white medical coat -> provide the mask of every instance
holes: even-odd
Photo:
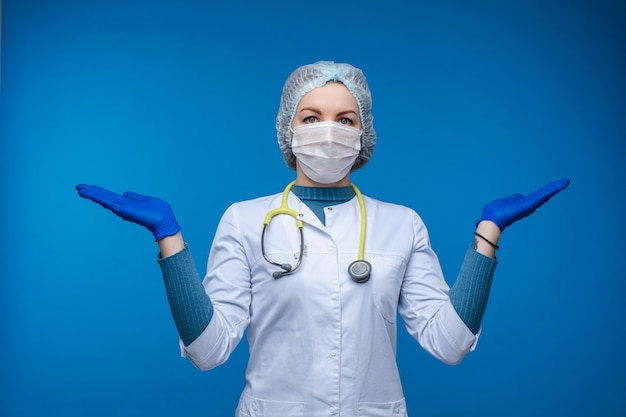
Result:
[[[427,231],[420,217],[412,209],[364,197],[367,215],[365,258],[372,266],[371,279],[363,284],[354,283],[348,274],[348,265],[358,257],[360,226],[360,211],[357,199],[325,208],[326,226],[291,192],[288,199],[289,207],[298,211],[303,224],[305,251],[301,265],[295,272],[276,280],[271,274],[278,269],[263,258],[260,241],[264,218],[268,211],[280,206],[281,194],[233,204],[225,213],[219,224],[209,257],[207,273],[203,283],[214,305],[214,315],[205,331],[187,347],[181,344],[182,351],[199,369],[210,369],[226,361],[247,329],[250,353],[245,386],[236,413],[237,417],[359,416],[407,416],[406,407],[396,362],[396,317],[399,312],[409,332],[425,350],[446,363],[457,364],[475,345],[477,338],[464,324],[453,308],[437,257],[431,248]],[[265,251],[272,260],[294,265],[299,254],[300,236],[293,216],[279,215],[273,219],[266,233]]]

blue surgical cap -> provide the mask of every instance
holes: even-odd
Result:
[[[288,168],[295,169],[295,157],[291,149],[291,126],[298,105],[303,96],[310,91],[325,84],[330,81],[339,82],[345,85],[355,98],[359,108],[362,131],[362,145],[360,153],[352,167],[353,171],[365,165],[373,153],[376,142],[376,135],[373,125],[373,117],[371,111],[372,103],[371,94],[364,75],[361,70],[345,63],[335,63],[331,61],[321,61],[297,68],[289,77],[284,86],[279,109],[276,120],[278,142]]]

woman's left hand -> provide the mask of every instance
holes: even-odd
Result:
[[[538,208],[549,200],[553,196],[567,187],[570,181],[569,179],[561,179],[549,183],[528,195],[516,194],[503,198],[492,201],[483,207],[482,215],[477,224],[484,220],[488,220],[494,222],[499,228],[502,231],[513,223],[531,214]]]

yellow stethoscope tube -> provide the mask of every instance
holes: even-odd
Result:
[[[261,247],[262,253],[267,262],[282,269],[273,273],[273,277],[277,279],[293,272],[300,266],[304,252],[303,223],[299,218],[299,213],[295,210],[288,207],[288,196],[291,189],[296,181],[293,181],[286,186],[283,192],[281,206],[268,212],[264,220],[264,224],[261,239]],[[266,230],[270,223],[273,217],[282,214],[289,215],[295,219],[300,235],[300,253],[296,265],[292,267],[290,264],[281,264],[270,259],[265,252],[265,247],[264,242]],[[364,201],[362,195],[357,187],[352,183],[350,183],[354,190],[360,207],[361,219],[358,259],[350,264],[348,271],[352,279],[356,282],[363,283],[369,280],[371,270],[371,266],[368,262],[364,260],[364,252],[366,228],[366,211]]]

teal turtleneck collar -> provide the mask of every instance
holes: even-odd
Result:
[[[325,221],[324,207],[344,203],[352,199],[356,194],[352,186],[338,187],[311,187],[294,185],[291,190],[291,191],[311,209],[324,225]]]

